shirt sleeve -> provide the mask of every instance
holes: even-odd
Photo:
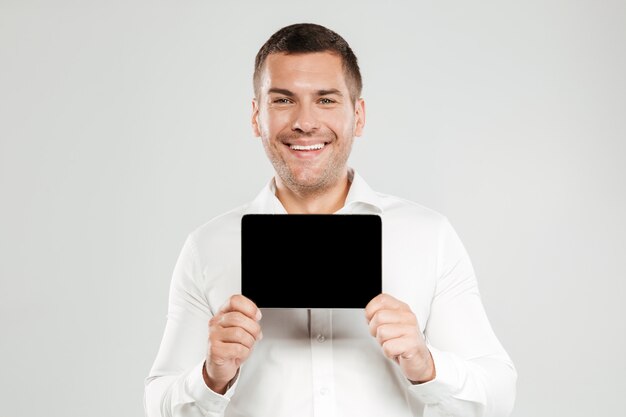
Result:
[[[409,385],[409,392],[425,404],[424,417],[455,416],[505,417],[511,414],[515,400],[517,373],[513,363],[493,331],[481,300],[474,271],[467,252],[452,226],[444,218],[439,235],[439,240],[436,290],[424,334],[435,364],[436,376],[434,380],[419,385]]]
[[[157,355],[149,374],[145,379],[144,400],[144,409],[147,417],[189,417],[204,416],[217,417],[223,415],[236,386],[236,381],[223,396],[209,389],[204,382],[202,372],[208,344],[208,322],[212,315],[203,292],[198,284],[202,273],[197,261],[197,250],[191,234],[185,242],[175,266],[170,287],[166,326]]]

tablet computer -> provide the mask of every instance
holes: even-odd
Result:
[[[256,303],[259,308],[364,308],[371,299],[382,292],[382,227],[381,216],[374,214],[245,214],[241,222],[241,293]]]

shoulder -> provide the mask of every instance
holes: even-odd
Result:
[[[439,224],[447,221],[447,217],[442,213],[421,203],[404,198],[399,196],[377,192],[383,213],[386,217],[399,218],[405,221],[416,221],[428,223]]]
[[[410,237],[431,242],[435,242],[439,241],[447,234],[454,231],[448,218],[445,214],[426,205],[400,196],[382,193],[377,193],[379,198],[380,207],[382,210],[381,216],[383,223],[383,227],[393,236],[402,236],[407,239]]]

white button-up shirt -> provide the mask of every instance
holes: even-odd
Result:
[[[253,201],[217,217],[190,233],[176,263],[171,283],[166,327],[157,357],[145,381],[145,410],[148,417],[174,416],[335,417],[483,416],[504,417],[510,414],[515,397],[517,375],[514,365],[493,332],[483,307],[471,262],[460,240],[445,216],[413,202],[373,191],[358,174],[350,169],[351,186],[344,206],[337,214],[359,213],[381,215],[383,231],[383,291],[407,303],[415,314],[435,362],[436,378],[430,382],[414,385],[404,377],[396,363],[385,357],[377,341],[370,335],[363,309],[262,309],[263,317],[260,322],[264,338],[257,343],[225,395],[214,393],[204,383],[201,370],[207,353],[209,320],[230,296],[241,292],[240,273],[241,217],[248,213],[287,214],[275,193],[275,185],[272,179]],[[277,248],[277,254],[291,248]],[[342,244],[333,242],[339,252]]]

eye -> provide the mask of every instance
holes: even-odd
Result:
[[[329,98],[327,98],[323,97],[325,98],[320,98],[319,101],[320,104],[331,104],[335,103],[335,101]]]
[[[289,98],[281,97],[282,98],[277,98],[272,101],[273,103],[278,104],[287,104],[291,103],[291,100]]]

